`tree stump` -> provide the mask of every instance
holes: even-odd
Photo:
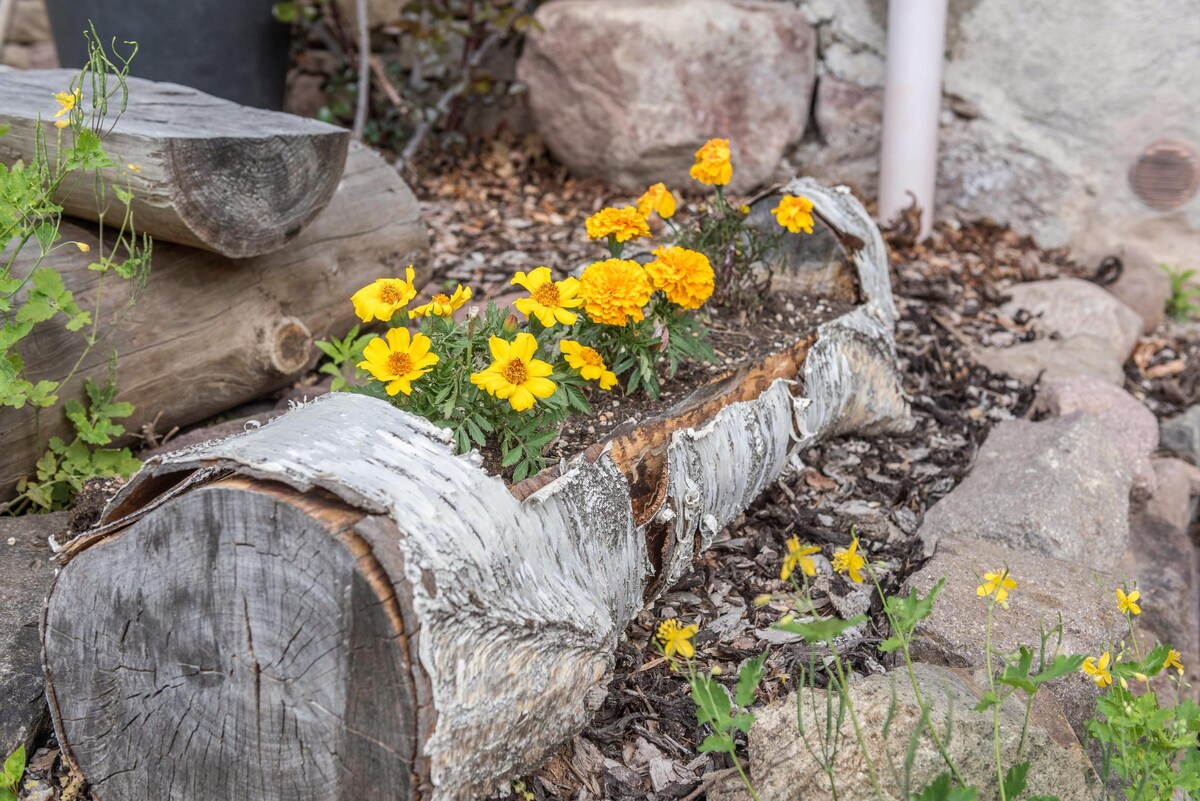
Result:
[[[596,705],[619,638],[639,610],[683,573],[714,536],[819,438],[849,431],[872,433],[905,430],[911,423],[895,370],[891,333],[894,315],[883,242],[865,210],[847,193],[800,179],[787,188],[813,198],[818,216],[845,242],[857,268],[863,304],[819,328],[810,340],[731,374],[664,415],[572,459],[561,471],[512,487],[481,469],[478,455],[452,456],[447,432],[372,397],[336,393],[285,415],[256,431],[151,460],[111,503],[100,527],[70,544],[45,616],[45,668],[59,742],[105,801],[141,799],[472,799],[529,770],[585,725]]]
[[[296,237],[331,200],[342,176],[350,134],[345,129],[293,115],[245,107],[178,85],[129,77],[129,105],[105,140],[105,148],[119,168],[101,172],[110,198],[116,181],[132,190],[136,228],[158,240],[183,244],[238,259],[277,251]],[[0,68],[0,124],[11,124],[11,131],[0,140],[0,161],[10,164],[21,158],[28,163],[35,154],[35,125],[41,118],[52,159],[55,151],[55,129],[49,122],[57,108],[53,93],[65,91],[76,73],[70,70],[22,71]],[[98,219],[94,185],[89,175],[64,186],[58,199],[67,214],[94,221]],[[120,168],[136,164],[138,171]]]

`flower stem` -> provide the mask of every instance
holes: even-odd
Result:
[[[1004,786],[1004,779],[1000,748],[999,723],[999,699],[996,694],[994,673],[992,667],[992,655],[991,642],[993,623],[993,614],[995,603],[994,597],[989,603],[988,607],[985,638],[985,659],[989,688],[993,697],[992,711],[993,715],[993,738],[995,759],[999,784],[998,788],[1001,801],[1007,801]]]

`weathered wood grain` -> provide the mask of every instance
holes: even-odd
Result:
[[[182,86],[129,78],[130,104],[113,130],[105,136],[105,147],[120,169],[104,171],[110,197],[114,180],[133,189],[136,226],[157,240],[185,244],[237,259],[277,251],[296,237],[330,201],[342,175],[350,134],[343,129],[303,117],[245,107]],[[49,122],[58,108],[53,93],[66,91],[75,73],[69,70],[22,71],[0,68],[0,124],[12,125],[8,135],[0,139],[0,161],[10,164],[20,158],[28,162],[35,153],[35,123],[42,118],[51,155],[55,152],[56,130]],[[98,219],[92,176],[85,176],[65,187],[59,198],[67,214],[90,220]],[[139,171],[123,169],[128,164],[138,165]]]
[[[328,780],[327,752],[353,765],[380,758],[380,776],[410,772],[406,784],[394,779],[393,798],[474,800],[529,769],[583,727],[600,700],[618,640],[641,608],[680,576],[714,536],[799,458],[801,449],[834,432],[904,430],[910,423],[891,348],[892,305],[882,241],[862,207],[848,195],[800,181],[825,220],[855,246],[863,305],[820,327],[804,358],[789,355],[800,374],[774,377],[758,393],[739,394],[736,383],[695,398],[708,417],[677,409],[674,423],[629,440],[619,463],[612,444],[600,454],[582,454],[550,481],[519,497],[499,478],[485,474],[478,455],[452,456],[447,432],[372,397],[331,394],[249,433],[152,459],[113,501],[99,530],[71,544],[46,614],[45,659],[57,734],[104,801],[124,801],[149,796],[201,801],[229,797],[224,775],[213,789],[182,783],[219,765],[259,755],[257,765],[236,767],[240,780],[256,791],[284,769],[309,780],[287,782],[294,799],[350,798],[375,793],[379,782],[345,770],[336,788]],[[396,726],[412,739],[412,750],[380,749],[363,758],[366,743],[339,738],[347,714],[291,724],[311,756],[307,762],[279,751],[280,737],[231,722],[251,715],[249,673],[213,689],[181,667],[197,662],[186,644],[166,631],[175,608],[191,606],[191,597],[175,598],[176,587],[232,581],[245,602],[198,616],[221,621],[249,605],[263,620],[292,621],[309,600],[279,590],[292,583],[370,587],[397,643],[368,653],[377,670],[403,684],[404,692],[377,691],[377,725]],[[345,645],[326,655],[322,687],[305,671],[270,699],[281,710],[299,709],[317,692],[338,694],[344,686]],[[154,705],[153,731],[241,732],[241,738],[207,736],[201,748],[147,750],[136,701],[166,695],[172,700]],[[234,625],[221,635],[223,677],[261,660],[261,649]],[[363,538],[333,555],[318,543],[329,515],[363,513],[352,529]],[[270,564],[234,571],[240,548],[261,549],[274,542]],[[347,642],[355,629],[332,601],[313,611],[326,614]],[[116,565],[127,582],[140,564],[140,594],[105,586]],[[658,455],[639,481],[640,447]],[[111,653],[127,651],[133,670],[114,669]],[[743,375],[763,377],[772,369],[760,364]],[[86,647],[102,638],[110,639],[93,655]],[[167,529],[175,546],[163,557]],[[181,790],[161,776],[180,776]]]
[[[97,273],[86,268],[94,256],[65,247],[57,251],[55,264],[84,309],[101,293],[101,331],[112,329],[111,337],[89,354],[63,397],[78,397],[85,378],[105,379],[110,350],[117,349],[120,398],[135,403],[135,415],[125,423],[132,430],[157,419],[159,433],[203,419],[287,385],[317,357],[311,339],[343,334],[357,319],[347,298],[360,287],[381,276],[402,275],[405,267],[415,262],[420,282],[430,276],[422,258],[428,242],[415,197],[389,164],[369,148],[353,145],[343,179],[327,209],[284,251],[239,261],[180,245],[155,244],[151,275],[144,294],[132,308],[127,308],[128,293],[111,277],[101,289]],[[36,427],[33,409],[0,411],[0,498],[8,494],[18,478],[30,471],[50,436],[68,434],[68,422],[59,415],[44,414]],[[83,350],[80,337],[45,323],[19,349],[34,379],[62,379]],[[64,236],[97,246],[95,231],[64,222]],[[17,262],[17,275],[29,267]]]

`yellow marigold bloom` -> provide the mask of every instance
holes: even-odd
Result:
[[[779,225],[784,227],[794,234],[802,231],[812,235],[814,220],[812,213],[814,206],[809,198],[802,196],[786,195],[780,199],[779,204],[770,211],[776,218]]]
[[[409,395],[412,391],[411,383],[426,374],[439,360],[438,356],[429,352],[431,343],[429,337],[419,333],[410,337],[408,330],[403,328],[395,328],[386,331],[386,340],[382,337],[377,337],[367,344],[364,350],[364,361],[358,363],[358,367],[367,371],[377,380],[387,383],[386,390],[389,395],[395,395],[399,392]]]
[[[704,184],[720,186],[728,184],[732,177],[731,153],[728,139],[722,139],[714,138],[705,143],[695,154],[695,162],[689,173],[692,178]]]
[[[608,390],[617,384],[617,378],[614,372],[607,369],[602,356],[593,348],[582,345],[576,341],[563,339],[559,344],[560,349],[564,356],[569,366],[577,370],[585,380],[598,381],[601,390]]]
[[[53,95],[54,99],[60,104],[60,107],[53,116],[57,118],[72,111],[81,101],[81,92],[78,88],[70,92],[60,92]]]
[[[645,270],[637,262],[613,258],[594,263],[585,269],[580,280],[579,291],[588,318],[597,323],[612,325],[625,325],[630,319],[637,323],[644,319],[643,307],[648,303],[654,290]]]
[[[442,317],[449,317],[472,297],[472,290],[468,287],[464,287],[460,284],[456,286],[453,294],[449,296],[443,293],[438,293],[434,295],[430,302],[414,308],[408,311],[409,319],[430,315]]]
[[[536,317],[543,326],[549,328],[557,322],[567,325],[573,325],[577,319],[577,313],[568,310],[580,307],[584,301],[578,297],[579,289],[579,280],[571,277],[556,282],[552,280],[552,274],[548,267],[541,266],[527,274],[522,271],[517,272],[510,283],[521,286],[530,292],[530,297],[518,299],[514,304],[517,310],[526,315],[527,318]]]
[[[787,581],[798,565],[804,574],[811,577],[816,575],[815,562],[810,558],[812,554],[819,553],[821,549],[817,546],[806,545],[801,547],[797,536],[792,536],[787,541],[788,553],[785,557],[781,570],[781,579]]]
[[[846,573],[854,583],[863,584],[863,578],[860,571],[865,566],[865,561],[861,554],[857,553],[859,541],[855,536],[849,548],[836,551],[832,560],[832,567],[839,573]]]
[[[90,247],[87,243],[81,242],[74,242],[79,251],[83,253],[87,253],[90,251]]]
[[[664,183],[660,182],[648,188],[637,201],[637,210],[640,215],[648,219],[652,213],[657,213],[661,219],[668,219],[674,215],[677,208],[676,201],[672,193],[666,188]]]
[[[555,392],[557,386],[548,378],[554,370],[549,363],[533,358],[537,348],[537,342],[533,335],[524,332],[516,335],[512,343],[493,335],[489,341],[489,347],[494,360],[488,368],[471,376],[472,383],[495,397],[508,400],[514,410],[520,412],[532,408],[537,398],[547,398]]]
[[[1116,592],[1118,609],[1123,613],[1136,616],[1140,614],[1141,610],[1137,602],[1140,597],[1140,591],[1135,590],[1127,595],[1122,589],[1118,588]]]
[[[415,277],[414,269],[411,265],[407,268],[405,280],[394,278],[378,279],[371,284],[354,293],[351,298],[356,313],[364,323],[376,319],[386,322],[399,310],[404,308],[416,295],[416,290],[413,284]]]
[[[994,597],[995,601],[1007,610],[1008,606],[1006,600],[1010,591],[1016,589],[1018,585],[1006,569],[983,573],[983,583],[977,587],[976,592],[977,596],[982,598],[989,597]]]
[[[632,205],[619,208],[607,207],[587,218],[585,225],[589,238],[594,240],[611,237],[620,243],[639,237],[650,237],[650,232],[645,218]]]
[[[1181,653],[1177,650],[1171,649],[1162,666],[1164,670],[1172,668],[1176,669],[1181,676],[1184,670],[1181,660]]]
[[[644,268],[656,289],[662,289],[669,301],[685,309],[698,309],[714,292],[714,272],[709,260],[704,254],[676,246],[657,248],[654,252],[655,260],[647,264]]]
[[[690,659],[695,655],[694,647],[690,641],[697,632],[699,628],[695,625],[683,627],[677,619],[669,619],[660,623],[655,636],[663,647],[665,655],[670,659],[677,651],[682,658]]]
[[[1110,660],[1110,652],[1106,651],[1100,657],[1098,661],[1093,657],[1089,657],[1085,659],[1082,668],[1083,672],[1090,676],[1097,685],[1102,688],[1112,684],[1112,677],[1107,668]]]

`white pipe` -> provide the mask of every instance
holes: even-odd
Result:
[[[879,218],[889,223],[913,201],[910,192],[922,210],[920,238],[927,236],[932,226],[936,177],[943,60],[948,0],[890,0],[888,12],[886,76],[879,190]]]

